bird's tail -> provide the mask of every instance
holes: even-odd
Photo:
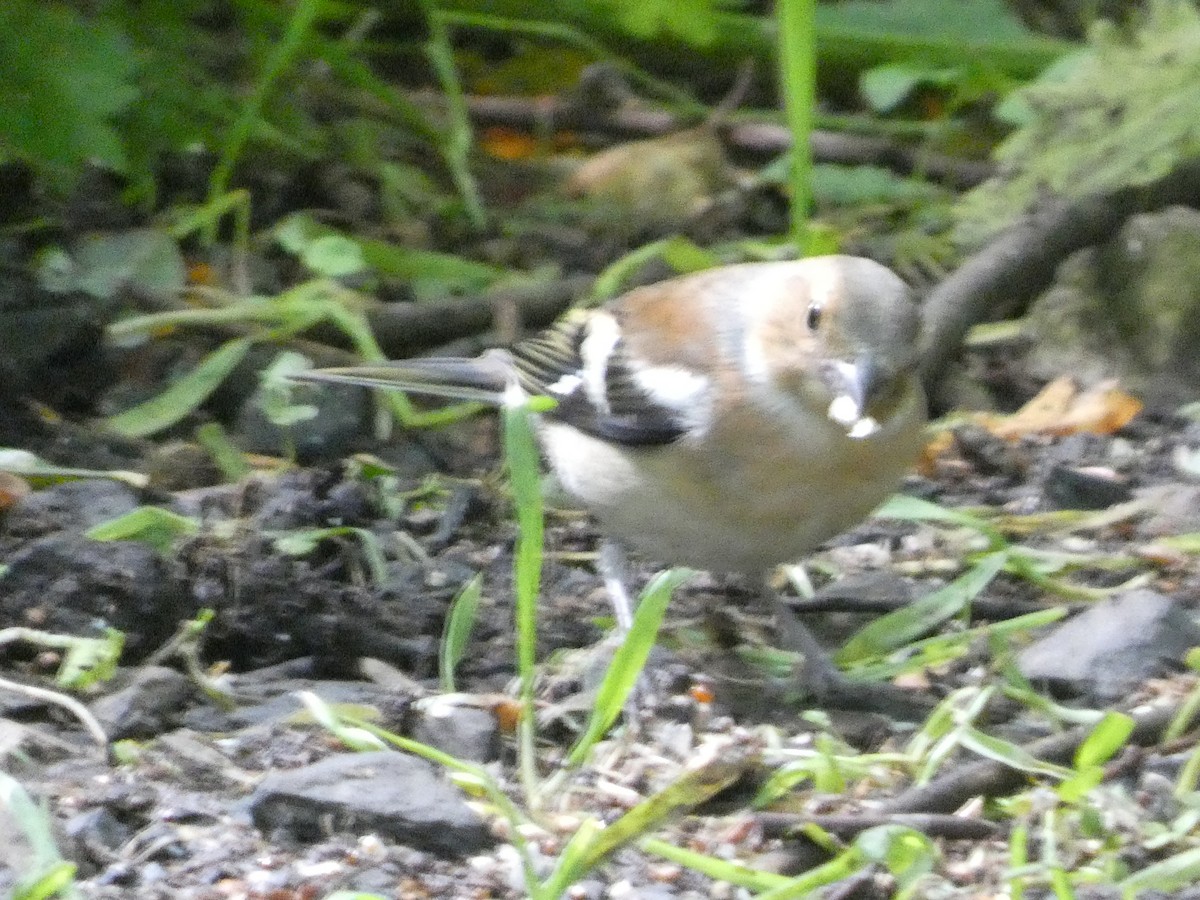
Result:
[[[405,391],[455,399],[501,404],[516,385],[515,373],[507,354],[501,351],[493,351],[476,358],[439,357],[357,366],[320,369],[289,374],[289,379],[306,382],[347,384]]]

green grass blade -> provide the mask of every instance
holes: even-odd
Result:
[[[849,665],[885,655],[929,631],[960,612],[978,595],[1005,566],[1008,556],[1006,550],[988,554],[981,558],[964,575],[942,588],[904,607],[875,620],[854,634],[836,654],[835,659],[839,665]]]
[[[534,438],[529,406],[508,406],[502,409],[506,460],[517,514],[518,536],[514,562],[516,646],[522,715],[518,728],[518,752],[521,778],[528,798],[536,795],[536,775],[534,688],[537,632],[537,605],[542,570],[544,525],[538,450]]]
[[[674,569],[656,575],[640,598],[629,633],[615,654],[597,694],[587,726],[568,756],[568,764],[581,765],[596,742],[600,740],[616,720],[637,680],[654,645],[669,601],[675,589],[694,574],[688,569]]]
[[[155,506],[141,506],[121,516],[95,525],[85,532],[85,537],[98,541],[118,541],[137,540],[150,546],[161,553],[167,553],[178,538],[195,534],[201,529],[197,520]]]
[[[455,691],[455,670],[464,657],[476,619],[482,588],[482,575],[478,574],[466,583],[453,601],[445,623],[439,656],[439,678],[442,690],[449,693]]]

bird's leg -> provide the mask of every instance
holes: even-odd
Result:
[[[884,713],[898,718],[913,719],[922,718],[933,705],[932,701],[910,690],[901,689],[890,684],[861,681],[848,677],[839,670],[831,657],[801,621],[780,592],[775,590],[764,577],[759,584],[762,595],[770,600],[775,616],[777,633],[782,647],[802,654],[803,663],[796,680],[818,704],[831,708]]]
[[[600,546],[597,565],[605,586],[614,614],[619,635],[623,638],[629,633],[632,625],[633,608],[628,589],[628,560],[622,548],[612,540],[603,539]]]

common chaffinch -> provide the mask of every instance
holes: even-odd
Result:
[[[605,534],[667,564],[761,576],[779,564],[794,561],[863,518],[895,489],[920,448],[926,407],[915,371],[919,315],[904,283],[886,267],[867,259],[841,255],[726,266],[631,290],[603,307],[571,311],[553,327],[506,350],[492,350],[475,359],[418,359],[389,364],[318,370],[296,376],[303,380],[358,384],[494,402],[545,394],[559,402],[539,418],[536,432],[561,485],[596,515]]]

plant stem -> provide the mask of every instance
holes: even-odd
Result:
[[[812,190],[811,186],[813,163],[810,137],[813,126],[813,116],[816,100],[816,83],[815,0],[780,0],[777,10],[779,65],[784,104],[788,126],[792,136],[791,165],[791,238],[803,252]]]

